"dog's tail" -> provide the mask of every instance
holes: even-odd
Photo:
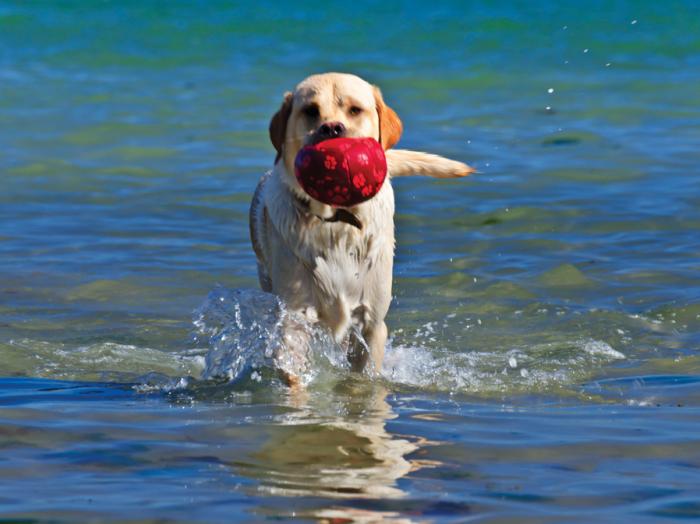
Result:
[[[389,176],[394,177],[420,175],[429,176],[439,178],[454,178],[463,177],[475,172],[475,169],[461,162],[448,159],[438,155],[415,151],[396,149],[390,149],[385,152],[387,161]]]

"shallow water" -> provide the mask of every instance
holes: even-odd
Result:
[[[0,377],[0,518],[45,521],[215,522],[288,518],[359,521],[642,522],[700,518],[700,172],[700,9],[694,1],[591,3],[584,11],[575,3],[512,3],[508,6],[393,4],[300,4],[290,13],[269,2],[239,8],[224,4],[69,3],[5,3],[0,8]],[[463,159],[480,170],[468,180],[395,179],[397,244],[390,341],[383,369],[362,377],[350,373],[336,349],[319,332],[304,394],[291,394],[278,384],[265,359],[280,311],[259,291],[247,228],[247,207],[257,180],[273,160],[266,127],[284,92],[310,72],[351,70],[378,84],[406,124],[401,146]],[[268,321],[252,328],[251,317]]]

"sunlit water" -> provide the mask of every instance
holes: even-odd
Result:
[[[700,518],[700,9],[695,2],[529,3],[497,7],[453,4],[297,4],[289,11],[272,2],[234,8],[224,2],[159,4],[72,2],[58,4],[13,2],[0,5],[0,377],[0,518],[45,522],[221,522],[292,518],[321,521],[642,522]],[[406,125],[401,147],[426,150],[467,161],[480,171],[467,180],[395,179],[397,244],[390,336],[383,368],[355,375],[327,333],[313,327],[302,391],[290,391],[279,382],[279,324],[291,314],[275,297],[258,291],[254,257],[248,241],[247,207],[257,180],[273,160],[266,127],[283,94],[307,74],[329,70],[353,71],[378,84]]]

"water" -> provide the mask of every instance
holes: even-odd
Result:
[[[700,8],[693,1],[664,2],[518,3],[500,4],[345,3],[232,6],[227,3],[4,2],[0,7],[0,399],[0,518],[36,522],[221,522],[292,518],[310,521],[662,522],[700,518],[700,172]],[[397,247],[389,345],[383,370],[353,375],[324,333],[316,332],[303,392],[289,392],[273,373],[277,324],[286,311],[274,298],[256,291],[255,261],[248,240],[247,207],[257,180],[273,161],[266,125],[284,93],[309,73],[331,70],[352,71],[378,84],[405,124],[401,147],[432,151],[468,162],[480,171],[467,180],[396,179]]]

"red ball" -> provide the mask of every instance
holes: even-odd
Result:
[[[324,203],[337,207],[351,207],[370,199],[379,192],[387,175],[387,165],[383,147],[373,138],[334,138],[303,147],[298,153],[295,160],[295,175],[300,185],[309,196]]]

